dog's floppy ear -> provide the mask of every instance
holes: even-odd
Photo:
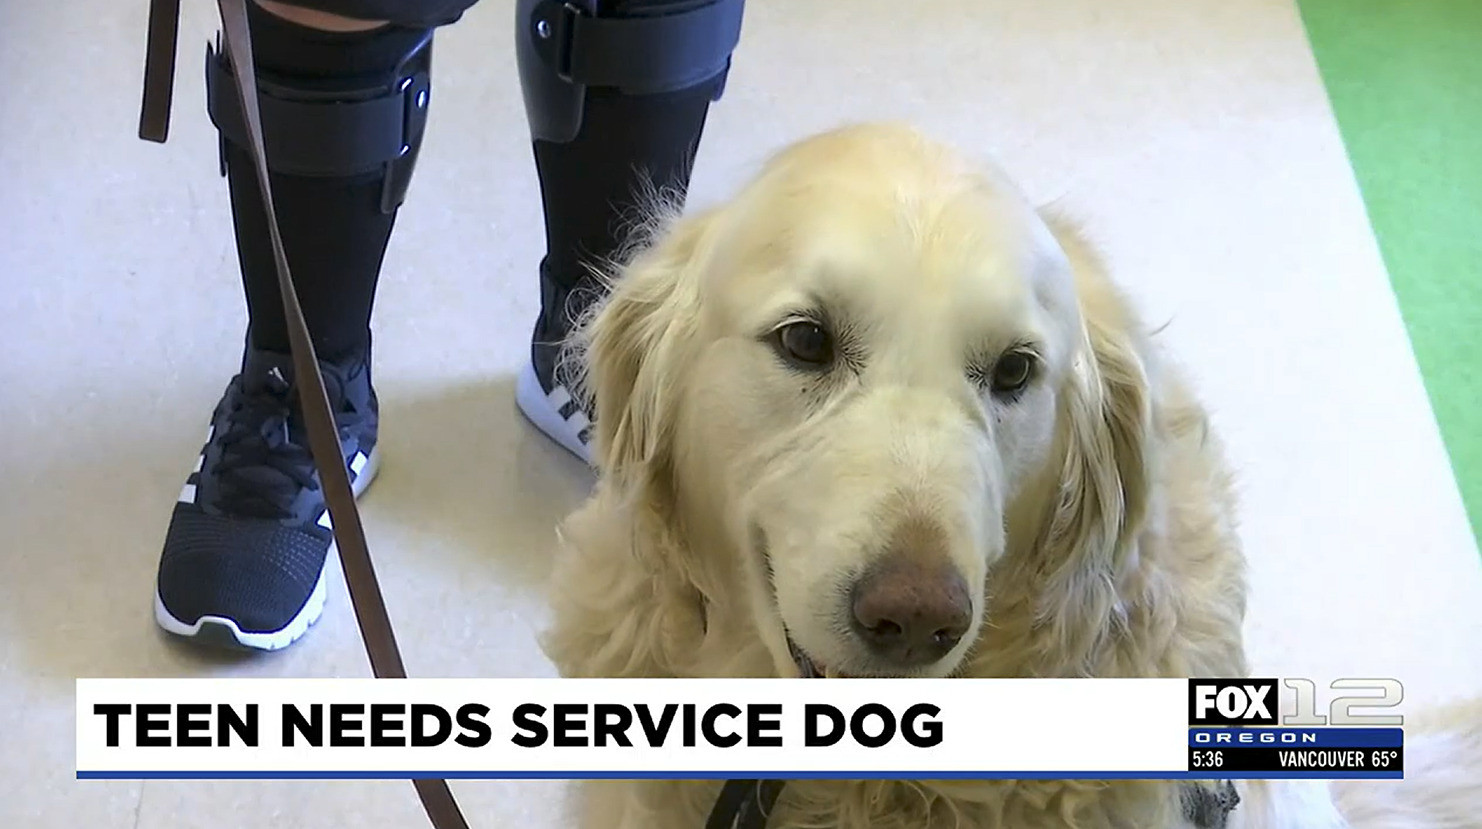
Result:
[[[1084,611],[1099,615],[1110,610],[1114,599],[1114,576],[1126,560],[1147,515],[1150,485],[1153,404],[1145,337],[1140,324],[1108,278],[1092,250],[1069,225],[1052,220],[1052,228],[1071,261],[1075,276],[1082,321],[1075,363],[1061,395],[1064,451],[1059,496],[1043,538],[1055,579],[1065,581],[1063,595],[1082,603]]]
[[[590,309],[565,356],[580,378],[579,388],[595,414],[595,457],[602,474],[595,495],[561,525],[562,550],[553,580],[557,622],[542,641],[564,676],[687,676],[705,637],[704,598],[712,592],[702,563],[696,561],[674,513],[673,448],[678,396],[688,374],[699,323],[699,281],[706,254],[709,214],[698,214],[665,226],[652,224],[634,241],[638,252],[614,268],[607,300]]]
[[[629,482],[633,473],[667,465],[675,407],[673,399],[698,322],[698,263],[710,215],[702,213],[647,232],[647,243],[613,277],[610,296],[593,313],[579,335],[575,357],[580,361],[584,391],[594,411],[596,423],[596,461],[606,477]]]

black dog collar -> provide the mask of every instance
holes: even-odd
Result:
[[[786,782],[781,780],[734,779],[726,781],[705,825],[705,829],[765,829],[768,818]]]

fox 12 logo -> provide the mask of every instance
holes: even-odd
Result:
[[[1327,716],[1317,713],[1317,686],[1312,680],[1263,678],[1233,679],[1189,679],[1189,725],[1194,726],[1401,726],[1404,718],[1397,714],[1355,713],[1355,709],[1394,709],[1403,699],[1403,687],[1399,681],[1392,679],[1339,679],[1330,684],[1330,690],[1370,692],[1332,697]],[[1284,685],[1295,693],[1294,711],[1282,716],[1280,689]]]

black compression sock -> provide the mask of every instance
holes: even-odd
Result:
[[[370,322],[378,275],[395,216],[380,209],[384,175],[379,172],[350,176],[308,176],[271,173],[271,180],[282,237],[299,297],[316,349],[321,359],[338,360],[363,354],[369,346]],[[393,72],[426,35],[426,31],[389,26],[362,33],[326,33],[283,20],[248,4],[257,75],[278,84],[324,92],[362,89],[393,81]],[[270,239],[250,155],[245,148],[226,141],[224,150],[239,258],[248,307],[250,338],[254,347],[276,351],[290,350]]]

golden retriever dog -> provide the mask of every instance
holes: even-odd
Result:
[[[822,134],[786,148],[727,204],[663,223],[615,273],[610,296],[584,324],[571,352],[595,406],[599,482],[590,500],[564,523],[546,649],[564,677],[1169,677],[1246,675],[1242,633],[1247,591],[1227,463],[1203,408],[1072,226],[1033,208],[1005,176],[899,125],[861,125]],[[1195,784],[1173,781],[792,781],[783,791],[768,826],[893,829],[1015,827],[1343,827],[1363,816],[1362,826],[1461,826],[1482,823],[1482,796],[1419,781],[1331,789],[1324,781],[1239,785],[1240,802],[1229,815],[1206,819],[1188,806]],[[619,781],[581,785],[581,826],[630,829],[699,829],[721,785],[705,781]],[[1470,751],[1467,769],[1482,769],[1482,731],[1442,736],[1447,756]],[[1462,783],[1455,770],[1434,779]]]

